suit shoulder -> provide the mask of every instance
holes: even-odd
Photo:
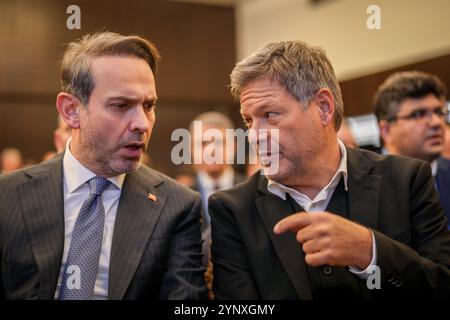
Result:
[[[244,201],[252,201],[259,196],[258,187],[265,181],[267,181],[264,175],[261,175],[259,171],[252,176],[231,188],[221,191],[216,192],[213,196],[218,199],[222,201],[227,201],[237,203]]]
[[[23,169],[19,169],[21,170],[13,171],[15,172],[5,173],[0,175],[0,187],[1,189],[10,188],[15,186],[26,180],[25,170]]]
[[[62,168],[62,154],[58,154],[58,155],[51,159],[44,162],[20,169],[16,171],[0,175],[0,186],[3,190],[3,188],[14,187],[34,177],[44,175],[49,173],[55,170]]]
[[[371,151],[360,149],[348,149],[350,155],[355,157],[355,154],[365,158],[370,161],[373,165],[376,171],[381,171],[389,169],[391,170],[404,172],[407,173],[416,173],[419,168],[424,165],[430,165],[424,161],[417,159],[396,155],[390,155],[388,154],[384,155],[376,153]]]

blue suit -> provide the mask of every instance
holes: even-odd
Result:
[[[447,218],[447,222],[450,230],[450,160],[442,157],[438,159],[438,167],[436,177],[436,187],[438,190],[444,212]]]

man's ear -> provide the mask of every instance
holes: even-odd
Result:
[[[380,121],[379,122],[380,136],[384,144],[389,144],[391,139],[391,133],[390,135],[391,127],[390,122],[386,120],[382,120]]]
[[[315,101],[319,109],[321,120],[323,125],[326,126],[333,122],[333,118],[335,110],[334,97],[330,90],[327,88],[321,88],[315,95]]]
[[[65,92],[60,92],[57,97],[56,102],[57,109],[59,113],[68,126],[72,129],[78,129],[80,125],[79,118],[79,114],[81,111],[82,105],[79,99],[73,95]]]

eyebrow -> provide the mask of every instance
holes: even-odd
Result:
[[[259,113],[264,112],[268,109],[276,108],[280,109],[284,109],[282,104],[277,103],[273,105],[264,104],[259,107],[258,110]],[[240,111],[240,113],[242,117],[246,116],[248,115],[241,112],[243,111]]]
[[[109,102],[116,100],[120,100],[132,102],[138,101],[139,99],[135,97],[121,96],[114,96],[106,98],[106,101]],[[146,103],[150,103],[153,105],[157,103],[158,98],[156,97],[148,99],[146,99],[143,101]]]

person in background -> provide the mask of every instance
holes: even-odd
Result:
[[[430,164],[432,173],[435,178],[435,185],[439,193],[442,206],[447,217],[449,229],[450,227],[450,160],[441,157],[445,144],[445,134],[446,126],[445,121],[448,114],[446,103],[446,88],[442,81],[434,75],[417,71],[408,71],[392,74],[379,87],[374,96],[374,111],[378,119],[381,139],[386,153],[420,159]]]
[[[49,160],[59,153],[64,151],[67,143],[71,135],[70,128],[64,121],[60,114],[59,116],[58,114],[57,121],[57,126],[53,133],[53,141],[55,148],[55,150],[51,150],[46,152],[42,157],[42,161],[45,161]]]
[[[450,123],[446,123],[445,130],[445,141],[443,151],[441,155],[442,157],[450,160]]]
[[[226,140],[226,129],[234,129],[233,121],[220,112],[211,111],[199,115],[193,119],[189,127],[192,141],[192,150],[191,155],[194,160],[196,156],[201,159],[200,163],[193,162],[193,168],[195,175],[195,181],[191,188],[199,192],[201,196],[203,205],[202,229],[203,249],[204,256],[203,260],[204,266],[208,265],[210,254],[210,243],[211,239],[210,218],[208,211],[208,199],[210,195],[217,191],[227,189],[232,187],[246,178],[235,171],[233,168],[231,159],[227,158],[234,153],[234,144]],[[209,147],[213,149],[211,155],[214,156],[221,151],[222,156],[218,156],[218,161],[209,161],[205,158],[208,153],[205,149]],[[215,133],[211,130],[217,130],[221,137],[211,141],[205,137],[205,132]],[[195,125],[198,126],[196,131]],[[201,153],[200,157],[197,153]]]
[[[20,169],[23,165],[23,161],[21,152],[17,148],[13,148],[9,147],[3,150],[1,154],[1,173],[7,173]]]
[[[346,118],[343,118],[341,126],[337,133],[337,137],[343,142],[345,146],[355,148],[357,148],[357,144],[355,140],[352,132]]]
[[[67,142],[69,139],[71,135],[71,129],[64,120],[61,115],[58,115],[57,122],[57,127],[54,131],[53,137],[55,149],[56,149],[56,153],[59,153],[64,151],[66,147]]]

